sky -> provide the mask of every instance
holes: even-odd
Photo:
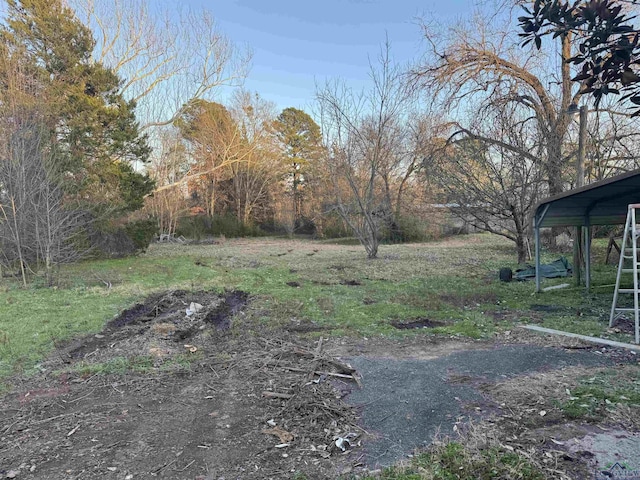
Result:
[[[343,78],[353,89],[367,85],[370,59],[374,62],[387,35],[391,43],[391,52],[396,62],[403,64],[419,56],[423,49],[417,18],[426,14],[446,23],[469,14],[472,9],[472,0],[230,0],[215,2],[203,0],[191,0],[184,2],[195,9],[204,7],[212,13],[224,33],[237,45],[246,45],[253,50],[252,67],[244,87],[258,93],[265,99],[275,102],[279,110],[289,107],[295,107],[308,111],[312,105],[316,84],[323,85],[326,79]]]

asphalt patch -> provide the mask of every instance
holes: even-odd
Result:
[[[351,391],[347,399],[349,403],[359,408],[363,428],[377,437],[364,444],[365,455],[364,460],[370,469],[390,465],[405,457],[417,448],[422,448],[431,444],[437,432],[447,435],[454,434],[454,428],[459,417],[478,414],[469,412],[468,405],[487,405],[487,400],[476,388],[480,382],[489,382],[537,372],[559,369],[571,366],[606,366],[615,364],[614,360],[588,351],[569,351],[560,348],[542,347],[526,345],[499,346],[488,350],[469,350],[457,352],[431,360],[396,360],[387,358],[361,357],[350,358],[349,362],[362,376],[363,389]],[[463,376],[479,382],[452,382],[450,378]]]

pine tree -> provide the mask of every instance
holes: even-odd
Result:
[[[293,212],[294,224],[297,229],[302,219],[304,194],[308,178],[309,164],[319,156],[322,140],[320,127],[316,123],[305,111],[290,107],[282,111],[275,123],[276,133],[283,147],[285,159],[289,164],[289,183],[293,204]]]
[[[150,152],[146,137],[140,133],[135,116],[135,103],[126,100],[120,92],[120,79],[109,69],[90,60],[95,43],[91,31],[75,17],[73,11],[63,5],[62,0],[8,0],[8,14],[0,33],[2,53],[26,63],[34,85],[29,93],[37,98],[32,104],[38,104],[38,112],[50,134],[50,146],[59,172],[64,174],[66,192],[91,204],[99,203],[116,212],[130,211],[140,207],[144,196],[153,190],[153,182],[146,176],[135,172],[131,167],[131,162],[147,160]],[[0,75],[7,76],[10,72],[0,71]],[[6,85],[10,83],[4,79],[0,83]]]

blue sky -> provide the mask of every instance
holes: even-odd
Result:
[[[417,17],[427,13],[447,23],[472,11],[472,0],[296,0],[231,0],[216,2],[201,0],[188,0],[187,5],[196,8],[205,7],[213,14],[222,30],[238,45],[247,44],[254,52],[252,67],[244,88],[259,93],[263,98],[275,102],[280,110],[290,106],[308,110],[313,100],[316,82],[322,85],[327,78],[341,77],[356,89],[367,83],[369,57],[374,61],[387,34],[392,46],[392,55],[397,62],[404,63],[418,56],[422,51],[420,30],[416,22]]]

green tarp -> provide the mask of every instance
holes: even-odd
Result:
[[[540,267],[540,274],[541,278],[551,278],[566,277],[572,274],[572,266],[565,257],[561,257],[550,264],[542,264]],[[522,280],[533,279],[536,275],[535,266],[527,265],[527,267],[523,269],[517,269],[512,277],[517,280]]]

